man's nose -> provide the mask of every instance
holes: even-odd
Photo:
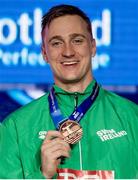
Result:
[[[75,51],[72,44],[68,43],[69,44],[65,44],[63,48],[62,55],[63,56],[67,58],[70,58],[74,56],[75,55]]]

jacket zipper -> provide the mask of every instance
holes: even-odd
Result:
[[[82,165],[82,154],[81,141],[77,142],[79,143],[79,154],[80,166],[80,170],[83,170]],[[74,105],[75,105],[74,109],[75,111],[78,105],[78,93],[76,91],[74,98]]]
[[[74,96],[74,105],[75,105],[74,109],[76,110],[78,103],[78,93],[76,92]]]

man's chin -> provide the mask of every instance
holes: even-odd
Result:
[[[68,84],[74,84],[80,82],[80,78],[65,78],[61,81],[63,81],[63,83]]]

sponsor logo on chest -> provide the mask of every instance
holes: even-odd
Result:
[[[114,129],[106,130],[108,129],[103,129],[96,132],[96,133],[102,141],[106,141],[111,140],[115,138],[120,138],[127,135],[127,132],[123,130],[119,131],[115,131]]]
[[[47,133],[47,131],[39,131],[38,138],[41,139],[45,139],[45,137]]]

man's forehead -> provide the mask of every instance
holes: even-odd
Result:
[[[65,24],[66,26],[63,26],[65,29],[68,24],[68,26],[70,26],[72,26],[70,25],[74,23],[74,22],[79,25],[80,24],[85,26],[86,25],[87,27],[87,24],[83,18],[81,16],[77,15],[66,15],[58,17],[57,17],[52,20],[51,21],[47,26],[46,24],[46,29],[48,29],[48,31],[51,27],[52,26],[62,27],[61,26],[60,24],[64,24],[63,25]],[[77,28],[77,26],[74,26],[74,28]]]
[[[68,16],[65,16],[59,17],[53,20],[49,25],[50,26],[46,26],[44,32],[48,35],[58,35],[58,33],[61,35],[65,33],[73,34],[77,33],[75,34],[83,34],[84,31],[88,31],[86,22],[81,18],[77,15],[72,15]]]

